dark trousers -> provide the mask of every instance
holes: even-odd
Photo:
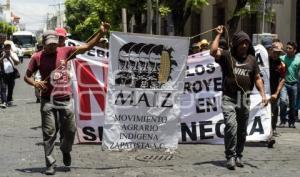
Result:
[[[278,121],[279,105],[279,101],[277,100],[276,102],[272,103],[271,104],[271,116],[272,114],[271,118],[272,118],[271,120],[272,130],[276,130],[276,126]]]
[[[7,101],[6,91],[6,87],[7,87],[4,81],[4,77],[3,74],[0,73],[0,89],[1,103],[6,103]]]
[[[6,83],[7,87],[7,102],[13,101],[13,91],[15,86],[15,82],[14,73],[8,73],[10,74],[5,74],[4,81]]]
[[[224,95],[223,96],[222,101],[222,105],[223,113],[225,124],[224,135],[225,135],[224,139],[225,145],[225,154],[227,159],[231,158],[232,157],[242,157],[243,149],[244,151],[244,146],[246,141],[247,129],[248,120],[249,116],[249,112],[250,106],[249,102],[246,103],[244,100],[248,98],[240,98],[240,100]]]
[[[13,99],[12,97],[15,84],[15,80],[14,75],[13,73],[6,74],[2,73],[0,77],[0,89],[1,99],[2,103],[6,103],[12,101]]]

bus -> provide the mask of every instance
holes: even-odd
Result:
[[[16,44],[16,46],[20,48],[24,56],[26,56],[31,57],[31,56],[35,51],[37,41],[36,38],[35,34],[31,32],[27,31],[19,31],[14,33],[13,33],[12,37],[12,41]]]

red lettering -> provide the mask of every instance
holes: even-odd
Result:
[[[80,120],[91,120],[91,104],[90,99],[91,93],[96,99],[101,111],[102,109],[103,113],[105,109],[105,98],[107,91],[107,76],[108,68],[106,64],[104,64],[100,66],[93,67],[93,71],[88,63],[88,62],[78,59],[76,59],[75,61],[74,59],[76,78],[77,76],[78,85],[77,83],[78,89],[78,93],[80,109],[79,116],[80,116]],[[99,76],[101,84],[99,82],[97,79],[96,74]]]

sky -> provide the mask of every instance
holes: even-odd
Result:
[[[58,7],[50,6],[55,4],[64,2],[64,0],[11,0],[11,9],[14,14],[20,17],[21,17],[20,22],[20,23],[25,24],[26,28],[26,30],[33,30],[33,31],[41,29],[45,26],[46,19],[47,13],[52,13],[52,14],[58,10]],[[0,0],[3,4],[7,1],[5,0]]]

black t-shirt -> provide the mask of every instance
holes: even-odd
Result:
[[[255,76],[260,73],[259,67],[257,62],[254,56],[253,55],[249,55],[244,59],[239,59],[232,57],[229,51],[227,51],[223,50],[220,58],[215,61],[220,64],[222,70],[223,76],[223,94],[232,97],[237,97],[239,90],[243,95],[244,93],[242,92],[248,92],[252,90],[255,82]]]
[[[285,78],[286,73],[286,69],[285,64],[278,59],[278,60],[271,59],[269,56],[269,64],[270,78],[270,82],[271,94],[274,94],[276,91],[278,86],[281,79]]]

